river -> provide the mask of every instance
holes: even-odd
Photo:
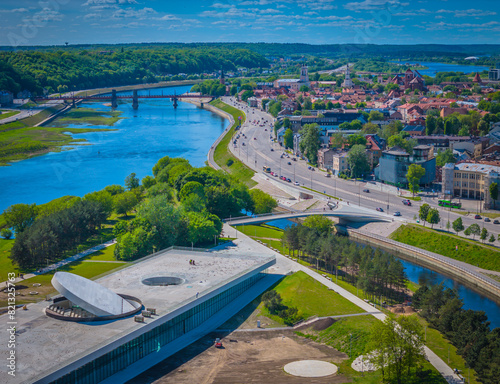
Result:
[[[82,196],[86,193],[101,189],[110,184],[124,184],[125,177],[134,171],[139,178],[152,174],[152,167],[162,156],[181,157],[188,159],[193,166],[203,166],[209,149],[228,124],[226,120],[210,111],[206,111],[186,102],[179,102],[178,108],[174,109],[169,99],[139,99],[139,110],[133,111],[130,99],[117,107],[123,118],[113,126],[116,131],[88,133],[74,135],[75,138],[86,138],[91,145],[71,146],[75,149],[40,156],[14,163],[10,166],[0,167],[0,212],[12,204],[21,203],[35,203],[40,204],[65,195]],[[191,86],[182,86],[139,91],[139,94],[170,94],[174,93],[181,94],[190,90]],[[107,111],[111,109],[102,103],[86,103],[81,106]],[[70,127],[79,127],[100,128],[99,126],[74,125]]]
[[[488,317],[491,324],[490,327],[492,329],[500,326],[500,307],[496,302],[456,281],[451,278],[411,262],[395,257],[401,261],[405,269],[407,276],[410,281],[420,285],[427,283],[438,284],[442,283],[449,288],[455,288],[463,301],[465,309],[470,309],[478,311],[484,311]],[[292,225],[297,225],[293,221],[283,219],[267,222],[266,224],[282,229]]]
[[[389,61],[392,63],[400,64],[404,64],[408,63],[412,65],[420,64],[421,66],[428,67],[428,69],[418,70],[420,74],[425,75],[435,78],[436,72],[462,72],[468,74],[474,72],[481,72],[485,70],[489,71],[489,67],[469,65],[460,65],[444,63],[427,62],[423,62],[409,61],[410,62],[402,61]]]

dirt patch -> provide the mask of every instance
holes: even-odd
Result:
[[[417,312],[410,306],[399,305],[395,305],[395,306],[389,308],[389,310],[393,313],[399,314],[402,315],[411,315]]]
[[[313,359],[326,361],[338,364],[348,357],[344,354],[332,348],[295,335],[293,331],[266,331],[262,332],[236,332],[225,335],[211,334],[169,358],[127,383],[132,384],[146,383],[165,384],[169,383],[182,384],[198,383],[202,384],[265,383],[281,384],[330,383],[345,383],[351,381],[343,375],[330,376],[323,378],[308,378],[294,377],[285,373],[283,367],[290,362],[307,359]],[[214,337],[221,337],[223,344],[223,349],[218,349],[213,346]]]
[[[322,319],[318,319],[315,321],[311,323],[303,325],[300,325],[295,328],[295,330],[300,331],[306,330],[308,329],[316,331],[321,331],[326,329],[335,323],[335,320],[331,318],[324,318]]]

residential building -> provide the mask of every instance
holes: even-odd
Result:
[[[348,154],[345,150],[340,152],[336,152],[332,157],[333,162],[332,167],[332,173],[337,176],[341,173],[343,173],[349,169],[349,166],[347,160]]]
[[[498,63],[496,63],[496,67],[495,68],[491,68],[489,72],[489,80],[492,81],[500,81],[500,62]]]
[[[251,96],[253,97],[249,97],[247,100],[248,105],[253,108],[257,108],[259,105],[259,100],[255,97]]]
[[[324,169],[328,170],[332,170],[333,168],[333,157],[335,153],[334,149],[328,148],[323,148],[318,151],[318,167]]]
[[[11,92],[7,91],[0,91],[0,106],[5,107],[3,106],[7,106],[13,103],[13,95]]]
[[[489,137],[480,137],[480,138],[467,141],[458,141],[450,142],[450,148],[453,150],[462,150],[460,149],[466,150],[473,155],[474,159],[480,159],[483,154],[483,152],[489,145]]]
[[[335,109],[333,110],[325,111],[321,111],[323,117],[317,117],[316,115],[310,116],[291,116],[290,119],[292,126],[293,132],[297,132],[302,129],[303,126],[307,124],[311,124],[315,123],[322,127],[329,128],[337,127],[345,122],[351,122],[357,119],[364,123],[366,122],[363,117],[361,113],[356,110]]]
[[[380,157],[382,156],[382,152],[385,148],[386,144],[384,139],[381,138],[377,135],[370,135],[372,134],[364,136],[367,140],[366,146],[368,158],[370,165],[370,169],[373,170],[376,165],[378,165]]]
[[[408,125],[401,131],[410,135],[411,136],[421,136],[425,135],[426,131],[426,127],[422,125]]]
[[[458,197],[466,199],[483,200],[485,208],[492,208],[498,204],[499,200],[493,202],[489,192],[489,188],[492,183],[496,183],[500,185],[500,166],[477,163],[471,163],[466,162],[455,164],[446,164],[443,168],[442,183],[445,196],[449,196]]]

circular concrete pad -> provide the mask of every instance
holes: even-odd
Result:
[[[298,361],[287,364],[284,368],[285,372],[295,376],[304,377],[322,377],[331,375],[336,374],[338,369],[336,365],[324,361],[314,360],[301,360],[303,361]]]

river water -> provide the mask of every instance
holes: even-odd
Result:
[[[398,258],[402,263],[409,280],[417,284],[422,285],[426,283],[435,284],[443,283],[448,288],[455,288],[463,301],[465,309],[470,309],[478,311],[485,311],[491,324],[490,327],[492,329],[500,326],[500,307],[497,303],[483,295],[478,293],[467,287],[440,273],[435,272],[427,268],[418,265],[411,262]],[[266,224],[283,229],[291,225],[297,225],[289,220],[281,219],[268,222]]]
[[[125,177],[134,171],[139,178],[152,174],[152,167],[162,156],[186,157],[193,166],[203,166],[209,149],[228,124],[226,120],[212,112],[203,110],[189,103],[179,102],[178,108],[174,109],[169,99],[139,99],[139,110],[133,111],[130,100],[118,106],[122,119],[113,126],[117,131],[87,133],[74,135],[75,138],[86,138],[91,145],[75,146],[72,150],[48,154],[12,164],[12,166],[0,167],[0,212],[12,204],[21,203],[35,203],[40,204],[65,195],[82,196],[86,193],[101,189],[110,184],[124,184]],[[139,91],[139,94],[180,94],[188,91],[192,86],[183,86]],[[111,109],[102,103],[87,103],[82,106],[107,111]],[[88,127],[80,125],[74,125],[70,127]],[[99,126],[87,126],[91,128],[99,128]]]
[[[469,65],[460,65],[444,63],[426,62],[418,62],[412,61],[408,62],[404,61],[390,61],[393,63],[400,64],[404,64],[408,63],[413,65],[418,64],[425,67],[428,67],[428,69],[418,70],[420,74],[425,75],[435,78],[436,72],[462,72],[466,74],[477,72],[481,72],[485,70],[489,71],[489,67]]]

